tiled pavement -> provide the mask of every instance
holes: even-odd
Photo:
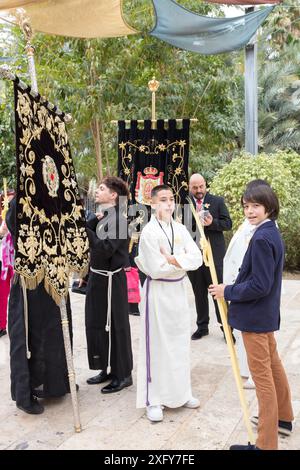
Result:
[[[88,368],[84,327],[84,296],[72,294],[71,299],[73,311],[74,335],[74,357],[76,372],[76,382],[80,385],[79,396],[80,412],[83,431],[79,434],[74,434],[71,400],[69,395],[61,399],[44,401],[45,413],[37,416],[28,415],[17,409],[10,398],[9,369],[9,340],[7,336],[0,338],[0,381],[1,385],[0,418],[0,449],[108,449],[115,450],[128,449],[185,450],[226,449],[233,443],[247,443],[247,438],[226,345],[215,321],[212,307],[210,335],[198,341],[192,341],[192,350],[191,354],[193,394],[201,400],[201,407],[196,410],[181,408],[173,410],[165,410],[163,422],[153,424],[148,421],[143,411],[135,408],[135,388],[136,368],[133,372],[134,385],[116,394],[103,396],[100,392],[99,386],[88,386],[85,380],[93,374]],[[296,420],[292,436],[288,438],[280,438],[280,449],[300,449],[300,427],[297,422],[300,416],[300,280],[285,280],[282,298],[282,320],[281,329],[277,336],[279,350],[287,372],[292,391],[293,404]],[[134,357],[136,363],[140,317],[130,316]],[[255,390],[245,390],[252,415],[257,413]],[[195,312],[192,293],[190,289],[191,323],[191,333],[195,328]]]

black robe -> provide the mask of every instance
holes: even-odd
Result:
[[[35,290],[27,290],[28,312],[28,340],[31,359],[26,358],[26,343],[23,294],[20,282],[19,275],[15,274],[10,293],[8,316],[8,326],[10,342],[11,390],[11,395],[16,404],[25,407],[29,406],[32,393],[37,389],[45,397],[60,397],[69,392],[69,386],[60,313],[60,309],[46,291],[41,282]],[[12,200],[6,219],[8,228],[16,243],[16,235],[15,231],[16,225],[16,201]],[[72,342],[72,323],[70,301],[68,296],[67,303],[67,310],[71,340]]]
[[[87,222],[87,231],[90,243],[91,255],[90,265],[93,269],[112,271],[129,266],[127,230],[127,222],[124,216],[120,215],[120,223],[116,215],[119,211],[118,207],[112,207],[106,211],[106,215],[99,221],[95,216]],[[107,302],[108,278],[90,271],[87,288],[85,314],[89,367],[98,370],[106,370],[108,362],[109,333],[105,330],[107,315]],[[127,284],[125,272],[121,271],[113,275],[111,309],[111,373],[120,380],[130,375],[133,366],[132,359],[131,339],[128,312],[128,303]],[[97,237],[96,230],[98,223],[101,227],[101,238]],[[122,229],[124,233],[120,234]]]

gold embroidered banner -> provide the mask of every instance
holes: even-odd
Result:
[[[183,204],[187,195],[188,189],[189,134],[190,124],[190,119],[183,119],[182,126],[177,128],[176,120],[170,119],[165,127],[164,120],[157,120],[157,124],[156,129],[152,129],[151,120],[145,120],[144,125],[139,128],[136,120],[131,121],[130,129],[126,128],[125,121],[119,121],[118,142],[118,174],[128,185],[130,193],[130,204],[136,203],[150,206],[151,192],[152,188],[161,184],[167,184],[171,187],[174,194],[176,204]]]
[[[17,79],[14,86],[15,102],[17,177],[16,244],[15,271],[24,277],[27,288],[33,289],[43,280],[47,291],[59,306],[63,296],[68,293],[69,275],[71,271],[79,272],[83,277],[87,271],[89,260],[89,246],[85,226],[84,213],[80,198],[65,125],[61,115],[49,110],[39,96],[33,99],[28,90],[19,88]]]

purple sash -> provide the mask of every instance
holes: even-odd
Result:
[[[146,310],[145,319],[146,341],[146,360],[147,382],[147,386],[146,405],[148,406],[150,405],[149,400],[149,384],[152,380],[151,381],[150,358],[150,340],[149,311],[149,294],[150,282],[154,280],[154,281],[169,282],[179,282],[184,279],[185,275],[178,279],[165,279],[161,278],[157,279],[153,279],[149,276],[147,276],[146,283]]]

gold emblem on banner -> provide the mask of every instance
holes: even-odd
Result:
[[[48,192],[51,197],[57,197],[57,193],[59,186],[59,176],[58,171],[56,165],[54,161],[50,156],[46,155],[44,159],[41,161],[43,161],[43,165],[42,170],[44,183],[45,183],[48,189]]]

